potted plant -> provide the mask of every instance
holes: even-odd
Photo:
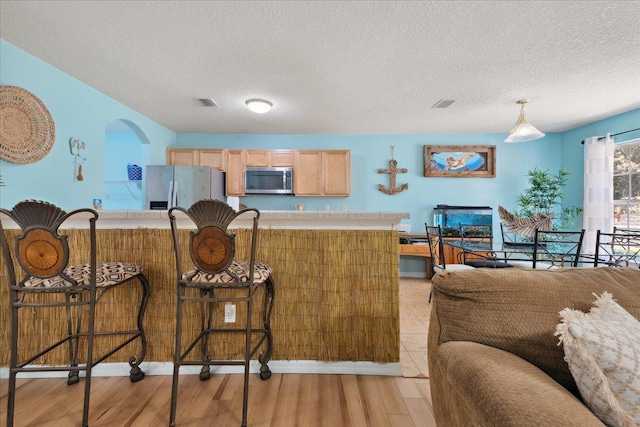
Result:
[[[553,229],[563,229],[574,224],[574,218],[582,213],[582,208],[562,206],[563,190],[566,185],[570,172],[561,168],[557,174],[553,174],[546,170],[535,168],[528,171],[528,175],[529,187],[524,190],[520,195],[517,202],[520,208],[513,213],[520,217],[532,217],[538,214],[549,216],[552,218]]]

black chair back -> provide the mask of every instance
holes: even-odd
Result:
[[[614,233],[604,233],[597,229],[596,238],[596,244],[594,256],[594,266],[627,267],[631,266],[640,267],[640,230],[625,229],[614,227]]]
[[[539,263],[548,263],[550,267],[577,267],[579,263],[585,229],[578,231],[544,231],[536,229],[534,236],[533,252],[533,269]]]
[[[533,242],[529,236],[522,235],[515,232],[511,231],[501,222],[500,225],[501,235],[503,244],[507,245],[511,245],[532,244]]]
[[[429,247],[431,253],[432,265],[440,268],[445,269],[446,265],[444,253],[444,245],[442,239],[442,234],[440,226],[430,226],[425,223],[426,234]]]

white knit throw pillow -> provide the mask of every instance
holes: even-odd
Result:
[[[589,314],[566,308],[559,313],[562,320],[555,332],[564,348],[565,358],[583,399],[596,416],[609,426],[620,426],[625,427],[640,426],[640,322],[614,301],[610,293],[605,292],[597,298]]]

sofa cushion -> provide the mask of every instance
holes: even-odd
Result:
[[[438,425],[449,426],[471,426],[530,427],[551,426],[574,427],[603,427],[604,425],[580,400],[538,368],[511,353],[481,344],[468,342],[446,342],[437,349],[440,376],[447,384],[446,390],[453,394],[442,393],[434,396],[434,405],[448,407],[443,419],[437,419]]]
[[[560,312],[562,322],[558,325],[556,333],[563,345],[566,360],[580,392],[584,400],[597,416],[609,425],[620,426],[640,425],[640,323],[613,300],[611,293],[605,293],[595,301],[594,306],[588,314],[568,308]]]
[[[478,269],[466,271],[440,271],[432,278],[434,297],[437,301],[431,320],[439,322],[435,338],[438,345],[450,341],[469,341],[487,345],[513,353],[538,367],[578,397],[579,395],[575,382],[564,359],[563,349],[558,345],[554,333],[559,320],[559,312],[567,306],[587,312],[593,301],[593,293],[611,292],[625,309],[636,318],[640,318],[640,269],[620,268],[561,268],[550,270],[509,269]]]

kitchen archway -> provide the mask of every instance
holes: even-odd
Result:
[[[105,124],[104,188],[103,209],[108,210],[143,210],[144,198],[142,177],[128,175],[128,164],[139,166],[143,172],[146,165],[150,164],[150,142],[142,130],[134,123],[125,119],[117,119]]]

